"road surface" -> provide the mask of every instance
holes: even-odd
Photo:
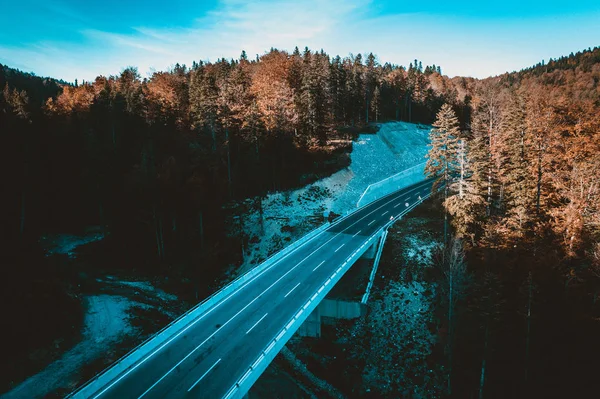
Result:
[[[426,181],[396,192],[359,209],[314,237],[260,273],[217,303],[131,367],[89,397],[94,399],[125,398],[149,399],[162,398],[223,398],[289,321],[345,260],[393,217],[401,216],[421,197],[431,192],[431,181]]]

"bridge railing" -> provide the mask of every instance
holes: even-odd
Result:
[[[361,255],[380,237],[387,225],[372,235],[336,269],[333,273],[295,314],[261,352],[254,362],[230,389],[223,399],[237,399],[242,398],[292,336],[333,287]]]
[[[369,185],[357,202],[357,207],[363,206],[373,201],[391,193],[419,182],[426,180],[425,169],[426,162],[413,166],[376,183]]]
[[[122,373],[132,368],[141,360],[149,354],[160,349],[163,344],[168,341],[169,336],[173,335],[185,328],[191,321],[199,317],[214,305],[239,289],[250,280],[272,266],[291,252],[331,226],[336,225],[349,216],[349,213],[336,219],[333,223],[326,222],[271,256],[261,263],[240,276],[186,312],[140,344],[66,397],[71,399],[89,398],[92,393],[101,389],[116,378]]]
[[[308,317],[333,287],[364,252],[379,239],[387,233],[388,228],[405,214],[416,207],[431,196],[431,192],[428,192],[403,209],[400,216],[391,220],[373,234],[343,262],[303,306],[297,312],[261,352],[254,362],[231,388],[223,399],[235,399],[242,398],[262,373],[300,326]]]

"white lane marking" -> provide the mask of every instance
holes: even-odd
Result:
[[[208,341],[235,318],[260,297],[258,296],[251,301],[226,322],[215,330],[212,334],[201,343],[181,360],[172,368],[158,380],[149,388],[141,395],[137,398],[139,399],[143,397],[173,371],[196,351]]]
[[[369,226],[375,222],[375,220],[373,220],[367,225]]]
[[[284,298],[291,294],[300,284],[299,282],[298,284],[291,289],[284,297]]]
[[[385,211],[381,216],[385,216],[388,212],[389,214],[389,211]]]
[[[338,252],[340,248],[341,249],[345,244],[346,243],[342,244],[333,252]]]
[[[138,363],[133,366],[100,392],[93,397],[93,399],[97,399],[98,398],[128,375],[139,367],[170,343],[211,313],[248,285],[268,271],[272,269],[273,267],[296,251],[300,246],[284,256],[280,259],[269,266],[241,286],[236,290],[202,314],[195,320],[189,324],[178,333],[164,343],[148,355]],[[306,258],[280,278],[277,282],[295,268],[306,259]],[[313,254],[332,239],[330,239],[307,257],[307,258]],[[273,283],[268,289],[263,292],[263,294],[274,285]],[[308,242],[312,241],[312,237]]]
[[[352,236],[352,237],[356,237],[361,231],[360,229],[359,231]]]
[[[251,332],[264,318],[269,314],[267,313],[259,319],[246,333],[247,334]]]
[[[392,208],[396,208],[402,204],[400,203],[399,203]]]
[[[225,323],[221,326],[212,334],[210,336],[179,362],[170,370],[157,381],[137,399],[141,398],[145,395],[159,383],[169,374],[184,361],[193,353],[216,334],[219,330],[223,328],[236,317],[248,307],[261,296],[269,290],[277,283],[286,276],[303,262],[309,257],[334,238],[338,236],[336,235],[331,239],[301,261],[288,271],[276,281],[272,284],[237,313]],[[300,283],[298,283],[292,290],[293,291]],[[286,297],[292,292],[290,291],[286,296]]]
[[[190,356],[201,346],[215,335],[220,329],[224,327],[255,301],[259,297],[265,293],[277,283],[307,259],[338,236],[378,210],[392,202],[398,198],[393,198],[386,202],[359,219],[331,238],[289,270],[275,282],[249,303],[241,310],[218,329],[183,359],[137,399],[142,397],[147,393]],[[239,288],[199,317],[199,318],[185,328],[172,338],[166,342],[136,365],[129,370],[93,398],[96,399],[130,373],[171,342],[206,316],[211,313],[246,286],[272,268],[278,263],[294,252],[295,250],[286,255],[276,262],[255,276]],[[414,187],[411,192],[418,188]],[[327,285],[331,279],[324,284]],[[426,184],[427,182],[422,183]]]
[[[222,359],[218,359],[200,378],[188,389],[188,393],[189,392],[214,368],[221,360]]]
[[[313,272],[317,270],[319,267],[325,263],[324,259],[320,264],[313,269]]]

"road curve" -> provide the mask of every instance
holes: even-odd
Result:
[[[248,281],[237,290],[213,305],[198,317],[174,333],[166,342],[155,349],[93,393],[86,392],[86,397],[93,399],[126,398],[140,399],[175,398],[224,398],[233,386],[244,376],[248,369],[299,310],[352,253],[389,222],[391,217],[397,218],[410,210],[417,201],[431,192],[431,180],[398,191],[362,207],[304,243]]]

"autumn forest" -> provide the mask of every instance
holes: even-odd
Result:
[[[597,369],[600,297],[600,48],[588,49],[518,71],[484,79],[447,77],[441,67],[414,61],[407,67],[385,63],[373,54],[334,57],[322,51],[296,49],[291,53],[275,49],[253,58],[243,52],[239,58],[179,65],[143,78],[135,67],[127,67],[115,76],[98,76],[94,81],[68,82],[34,76],[0,64],[0,171],[3,187],[0,203],[1,312],[12,322],[8,338],[24,344],[1,362],[7,364],[23,357],[25,352],[68,333],[80,322],[78,293],[82,272],[72,262],[46,257],[38,244],[41,235],[96,227],[106,238],[80,257],[88,268],[123,269],[150,276],[165,276],[184,283],[177,286],[182,298],[191,303],[207,296],[223,283],[223,265],[239,263],[245,240],[226,235],[224,209],[233,200],[261,198],[269,192],[292,189],[317,180],[347,166],[353,138],[359,133],[377,131],[377,122],[403,121],[433,126],[426,171],[436,182],[435,212],[444,223],[444,247],[439,254],[447,281],[444,301],[445,351],[439,357],[449,369],[444,394],[459,398],[480,396],[485,380],[487,397],[563,397],[592,388]],[[562,391],[547,381],[568,379],[583,390]],[[560,368],[566,358],[575,360],[576,367]],[[43,328],[46,342],[31,343]]]

